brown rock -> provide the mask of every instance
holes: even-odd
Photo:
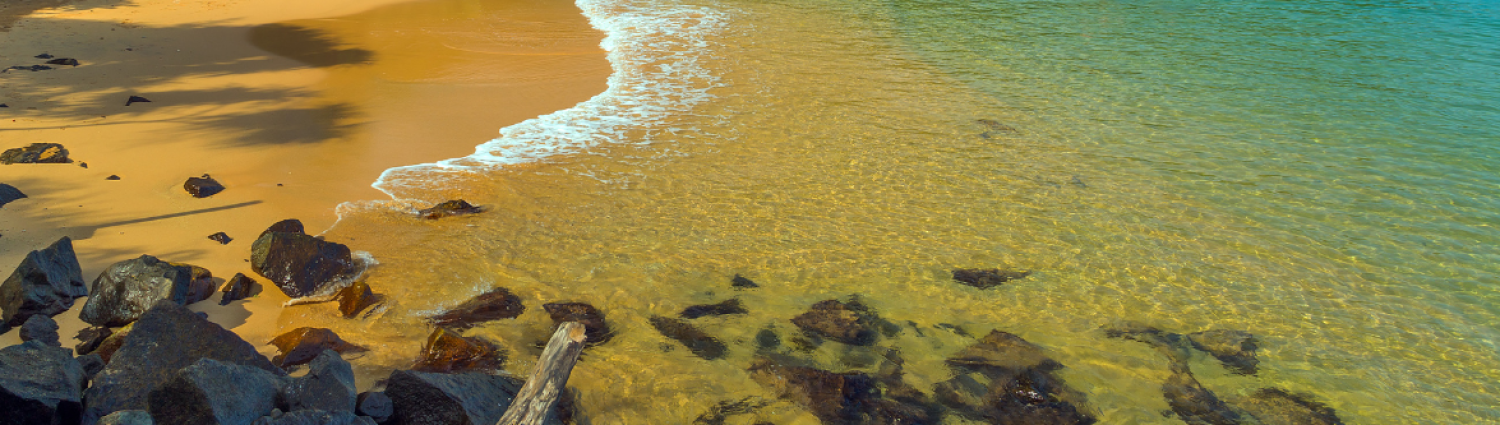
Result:
[[[825,424],[937,424],[942,419],[935,407],[924,400],[904,398],[900,399],[886,397],[886,389],[881,386],[879,380],[861,372],[836,373],[807,367],[782,365],[765,358],[755,360],[749,371],[755,381],[777,393],[780,397],[804,406]]]
[[[506,288],[496,288],[432,318],[433,322],[438,326],[459,330],[470,328],[478,323],[495,320],[515,318],[525,311],[525,307],[519,297],[513,294]]]
[[[969,286],[984,289],[1000,285],[1012,280],[1028,277],[1031,272],[994,269],[956,269],[952,272],[954,280]]]
[[[1259,419],[1262,424],[1271,425],[1342,425],[1343,423],[1337,415],[1334,409],[1322,403],[1314,401],[1308,395],[1294,394],[1278,388],[1263,388],[1247,398],[1233,403]]]
[[[719,340],[698,329],[685,321],[677,319],[658,316],[654,316],[650,318],[651,324],[663,335],[682,343],[694,354],[706,360],[714,360],[722,357],[728,350],[727,346]]]
[[[377,302],[378,298],[372,291],[364,280],[359,280],[341,290],[337,296],[339,303],[339,309],[344,318],[352,318],[361,311]]]
[[[566,322],[578,322],[584,325],[588,344],[593,345],[606,343],[612,336],[612,332],[606,322],[604,314],[591,305],[584,303],[550,303],[543,306],[555,324],[559,326]]]
[[[875,318],[862,309],[836,300],[826,300],[814,304],[808,311],[795,317],[791,321],[805,331],[817,334],[830,339],[852,345],[872,345],[878,336],[875,326]]]
[[[998,330],[994,330],[974,344],[962,350],[946,361],[948,364],[970,370],[998,372],[1012,374],[1023,370],[1036,369],[1047,371],[1061,369],[1062,365],[1044,354],[1041,348],[1015,335]]]
[[[1228,369],[1237,374],[1252,375],[1257,372],[1258,361],[1255,352],[1258,348],[1255,337],[1250,332],[1235,330],[1211,330],[1187,335],[1189,340],[1195,348],[1211,354],[1217,359]]]
[[[436,205],[430,208],[420,210],[419,215],[425,219],[435,219],[453,216],[472,214],[483,212],[483,209],[472,205],[463,200],[449,200]]]
[[[467,371],[479,371],[488,372],[500,369],[503,365],[504,355],[496,345],[477,337],[463,337],[451,330],[438,327],[429,337],[411,370],[427,372],[448,373]]]
[[[259,291],[259,284],[251,278],[246,276],[241,273],[237,273],[230,279],[229,279],[221,289],[222,294],[220,302],[220,305],[226,305],[234,301],[245,299],[258,293]]]
[[[6,164],[25,163],[69,163],[73,162],[68,157],[68,151],[62,145],[54,143],[33,143],[26,147],[9,149],[0,154],[0,163]]]
[[[276,346],[281,353],[272,359],[272,363],[282,367],[309,363],[325,350],[331,349],[340,353],[365,351],[364,348],[344,341],[331,330],[323,328],[302,327],[274,338],[269,344]]]

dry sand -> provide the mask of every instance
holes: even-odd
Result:
[[[386,198],[369,186],[385,168],[466,155],[504,126],[574,105],[604,90],[609,68],[599,44],[603,34],[593,29],[572,3],[564,0],[235,0],[213,1],[147,0],[21,0],[0,8],[0,67],[38,64],[40,53],[78,59],[82,65],[38,72],[10,71],[0,77],[0,132],[0,150],[38,142],[62,143],[76,163],[0,165],[0,182],[16,186],[31,197],[0,207],[0,267],[6,275],[30,252],[65,236],[73,238],[86,280],[91,281],[109,264],[146,254],[207,267],[222,279],[240,272],[266,283],[248,267],[249,243],[269,224],[287,218],[300,218],[313,234],[334,223],[336,205],[348,201]],[[259,297],[220,308],[217,297],[191,307],[260,345],[275,335],[284,295],[269,285]],[[209,173],[228,189],[207,199],[192,198],[181,187],[186,178]],[[71,312],[57,316],[66,346],[82,323],[76,319],[81,299]],[[236,239],[222,246],[206,237],[221,230]],[[0,347],[17,343],[16,331],[0,336]],[[124,104],[131,95],[145,96],[151,103]]]

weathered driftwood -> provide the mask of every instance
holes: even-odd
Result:
[[[556,403],[583,348],[586,339],[585,328],[580,322],[564,322],[555,332],[540,357],[538,363],[510,406],[499,421],[497,425],[541,425]]]

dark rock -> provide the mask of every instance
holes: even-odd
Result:
[[[682,320],[657,316],[653,316],[649,319],[651,323],[662,335],[680,342],[686,346],[692,353],[706,360],[714,360],[722,357],[727,351],[727,346],[719,340],[707,334],[688,323]]]
[[[1083,412],[1073,403],[1065,399],[1081,399],[1081,395],[1076,395],[1048,372],[1037,370],[1030,370],[1008,378],[992,382],[986,405],[979,414],[990,423],[1009,424],[1044,424],[1073,425],[1092,424],[1098,422],[1095,418]]]
[[[86,397],[89,401],[84,413],[84,423],[92,423],[101,417],[114,411],[147,409],[149,392],[175,378],[175,372],[206,358],[261,369],[277,376],[285,376],[284,372],[258,353],[254,347],[231,332],[170,301],[160,301],[135,322],[123,345],[108,362],[108,366],[94,379],[92,387],[87,390]]]
[[[341,290],[337,296],[339,303],[339,309],[344,318],[352,318],[365,308],[377,303],[379,299],[373,292],[365,281],[359,280]]]
[[[117,175],[111,175],[107,177],[106,176],[106,180],[121,180],[121,178]]]
[[[781,344],[781,338],[772,328],[766,328],[758,332],[756,336],[756,343],[758,348],[763,349],[773,349],[779,347]]]
[[[218,242],[222,245],[226,245],[234,239],[230,237],[224,232],[218,232],[206,237],[209,239]]]
[[[30,318],[20,327],[19,334],[21,341],[37,341],[48,346],[61,347],[58,324],[49,317],[45,315],[35,315]]]
[[[112,329],[105,327],[89,327],[81,330],[76,334],[75,339],[81,342],[75,348],[75,352],[79,354],[86,354],[94,352],[100,344],[107,338],[113,334]]]
[[[704,316],[711,315],[744,314],[748,313],[739,299],[731,299],[715,304],[690,306],[683,310],[679,316],[686,319],[693,319]]]
[[[357,395],[352,366],[341,358],[339,354],[332,350],[325,350],[309,364],[309,371],[305,376],[293,378],[285,385],[277,396],[277,407],[287,412],[294,412],[308,410],[351,413],[355,412]]]
[[[953,379],[938,384],[935,388],[938,401],[967,417],[991,423],[1046,424],[1089,424],[1097,422],[1095,418],[1078,407],[1084,404],[1084,395],[1068,387],[1052,373],[1063,366],[1044,354],[1041,348],[1015,335],[996,330],[955,355],[946,362],[958,370],[977,372],[989,379],[989,384],[984,386],[968,374],[960,374]]]
[[[327,294],[335,289],[338,282],[355,277],[359,271],[358,265],[352,257],[350,249],[346,245],[325,241],[302,233],[276,232],[267,231],[252,244],[251,259],[252,269],[270,280],[288,296],[294,298]]]
[[[13,186],[4,183],[0,183],[0,208],[11,202],[21,199],[28,198],[28,196]]]
[[[189,289],[185,299],[185,304],[193,304],[210,298],[217,288],[212,275],[210,271],[205,268],[194,265],[183,263],[171,263],[173,266],[186,267],[190,270],[192,280],[189,285]]]
[[[918,400],[904,400],[885,397],[880,380],[860,372],[836,373],[807,367],[782,365],[761,357],[756,360],[749,370],[753,379],[778,394],[781,398],[793,401],[805,407],[826,424],[935,424],[941,421],[940,413],[931,405]]]
[[[183,186],[186,191],[195,198],[205,198],[221,192],[226,188],[214,179],[209,174],[205,174],[200,177],[191,177],[187,179]]]
[[[190,295],[198,296],[195,285],[201,285],[201,281],[195,282],[195,272],[191,266],[168,263],[147,254],[138,258],[119,262],[108,267],[94,282],[87,301],[79,315],[82,320],[94,325],[112,327],[122,326],[135,320],[158,301],[166,300],[181,305],[189,304]]]
[[[68,349],[45,345],[38,341],[33,341],[0,349],[0,423],[13,424],[78,424],[81,408],[81,393],[84,383],[83,371]]]
[[[393,409],[392,400],[384,392],[374,391],[360,393],[357,397],[357,404],[356,413],[359,415],[369,417],[378,423],[383,423],[387,421],[393,413]]]
[[[166,424],[241,424],[248,423],[271,412],[276,407],[275,402],[278,389],[284,384],[284,377],[258,368],[204,358],[177,372],[147,395],[148,409],[154,421]]]
[[[731,282],[732,287],[739,288],[756,288],[760,286],[754,282],[749,279],[736,274]]]
[[[110,335],[102,340],[97,347],[92,353],[100,355],[102,359],[106,364],[111,360],[114,353],[123,346],[126,339],[133,328],[133,323],[116,330]]]
[[[998,330],[994,330],[974,344],[960,351],[947,360],[948,364],[959,368],[981,372],[989,376],[1012,375],[1025,370],[1035,369],[1049,371],[1060,369],[1062,365],[1044,354],[1041,348],[1015,335]]]
[[[270,343],[278,348],[281,354],[272,359],[272,363],[283,367],[309,363],[325,350],[333,350],[339,353],[366,351],[364,348],[344,341],[331,330],[323,328],[302,327],[276,337]]]
[[[80,64],[76,59],[70,58],[60,58],[56,59],[53,59],[46,62],[47,64],[56,65],[63,65],[76,67]]]
[[[286,219],[273,224],[261,233],[257,238],[263,237],[267,233],[273,232],[288,233],[305,234],[304,227],[300,220],[294,219]]]
[[[152,102],[148,99],[140,96],[129,96],[125,106],[129,106],[134,103],[138,103],[145,102],[147,103]]]
[[[1142,342],[1151,346],[1168,358],[1170,368],[1175,372],[1188,372],[1188,361],[1191,355],[1188,339],[1180,334],[1166,332],[1156,328],[1133,322],[1125,322],[1105,329],[1106,336]]]
[[[45,249],[30,252],[8,278],[0,286],[0,334],[12,327],[20,325],[34,315],[53,316],[68,310],[77,298],[88,295],[88,288],[84,286],[81,270],[70,239],[64,236]]]
[[[54,57],[54,56],[47,53],[37,55],[33,57],[35,58],[40,59],[50,59]]]
[[[517,317],[525,311],[525,307],[519,297],[513,294],[506,288],[495,288],[450,310],[432,318],[434,325],[460,330],[469,328],[478,323],[502,319],[509,319]]]
[[[878,337],[876,325],[877,319],[865,309],[835,300],[825,300],[814,304],[808,311],[795,317],[791,321],[805,331],[836,341],[853,345],[872,345]]]
[[[1176,371],[1163,385],[1162,390],[1165,398],[1174,413],[1183,421],[1190,425],[1239,425],[1243,416],[1229,407],[1212,392],[1202,387],[1190,373]]]
[[[1262,424],[1269,425],[1343,425],[1333,408],[1313,400],[1308,396],[1290,393],[1278,388],[1263,388],[1248,398],[1240,400],[1234,404],[1259,419]]]
[[[273,416],[267,416],[255,420],[251,425],[375,425],[376,423],[373,419],[355,415],[349,412],[334,412],[314,410],[304,410]]]
[[[760,408],[772,403],[756,397],[748,397],[737,401],[721,401],[708,412],[696,418],[693,423],[695,425],[724,425],[728,418],[732,416],[742,415],[751,413]]]
[[[559,326],[566,322],[579,322],[585,326],[586,340],[588,344],[593,345],[602,344],[606,342],[613,336],[602,312],[591,305],[583,303],[550,303],[543,306],[555,324]]]
[[[221,289],[222,294],[220,302],[220,305],[226,305],[234,301],[245,299],[259,292],[259,284],[252,279],[240,273],[236,273],[233,277],[229,279]]]
[[[9,105],[4,103],[0,103],[0,108],[7,108],[11,107]]]
[[[970,417],[978,417],[986,402],[985,397],[989,391],[987,386],[979,382],[969,374],[959,374],[953,378],[939,383],[934,386],[934,398],[943,405],[961,412]]]
[[[483,209],[472,205],[463,200],[449,200],[436,205],[430,208],[420,210],[419,215],[425,219],[435,219],[453,216],[472,214],[483,212]]]
[[[118,411],[105,416],[98,421],[96,425],[154,425],[154,421],[148,412],[143,410],[129,410],[127,411]]]
[[[969,286],[984,289],[1001,285],[1009,281],[1024,278],[1029,276],[1030,272],[993,269],[955,269],[952,273],[954,280]]]
[[[1188,339],[1195,348],[1213,355],[1228,369],[1237,374],[1252,375],[1257,372],[1258,360],[1255,356],[1255,352],[1258,348],[1255,337],[1248,332],[1235,330],[1210,330],[1187,335]]]
[[[449,373],[463,371],[480,371],[489,372],[497,370],[503,366],[504,354],[499,347],[488,341],[475,337],[464,337],[451,330],[438,327],[430,335],[412,368],[417,371]]]
[[[394,414],[384,425],[484,425],[495,424],[510,405],[522,385],[520,380],[504,376],[479,373],[442,374],[407,371],[394,371],[388,380],[385,393],[392,401]],[[567,415],[560,400],[559,405],[543,423],[553,425],[563,424],[561,418]]]
[[[92,353],[75,357],[84,372],[85,381],[90,381],[106,367],[106,363],[100,355],[96,353]]]
[[[62,145],[54,143],[33,143],[24,148],[13,148],[0,153],[0,163],[6,164],[27,163],[70,163],[73,161],[68,158],[68,151]]]
[[[29,66],[11,66],[4,71],[15,70],[26,70],[34,72],[44,70],[49,70],[53,69],[52,67],[43,65],[33,65]]]

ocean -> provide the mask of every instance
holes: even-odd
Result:
[[[374,186],[393,198],[344,204],[328,237],[368,251],[381,263],[367,277],[387,303],[362,321],[347,321],[293,306],[280,319],[287,326],[324,325],[376,349],[355,364],[372,375],[409,365],[430,328],[424,319],[498,285],[523,297],[527,313],[468,331],[505,345],[513,373],[527,372],[551,328],[542,302],[585,301],[604,311],[616,336],[586,351],[571,380],[588,423],[689,423],[721,403],[747,400],[758,406],[728,422],[816,423],[809,413],[752,380],[746,368],[770,351],[834,371],[874,371],[892,350],[905,361],[905,381],[925,393],[954,374],[943,360],[993,329],[1019,335],[1065,366],[1056,374],[1088,398],[1085,409],[1105,423],[1178,423],[1161,394],[1169,362],[1146,344],[1107,337],[1102,328],[1133,321],[1181,334],[1222,328],[1249,331],[1258,338],[1259,373],[1235,375],[1201,352],[1190,367],[1204,387],[1229,400],[1271,387],[1304,394],[1335,409],[1346,424],[1485,423],[1500,419],[1500,228],[1500,3],[1485,0],[1364,2],[1355,0],[1190,2],[1178,0],[578,0],[579,9],[603,32],[613,71],[607,92],[577,106],[505,128],[467,157],[390,169]],[[853,297],[899,328],[870,347],[806,343],[790,320],[818,301]],[[725,357],[708,361],[655,331],[648,319],[731,298],[739,298],[750,313],[691,320],[730,347]],[[490,210],[468,219],[412,221],[409,210],[459,196]],[[1032,273],[999,287],[978,289],[953,282],[953,268],[1004,268]],[[761,348],[765,330],[788,341],[785,347]],[[736,274],[756,281],[759,289],[730,287]]]

